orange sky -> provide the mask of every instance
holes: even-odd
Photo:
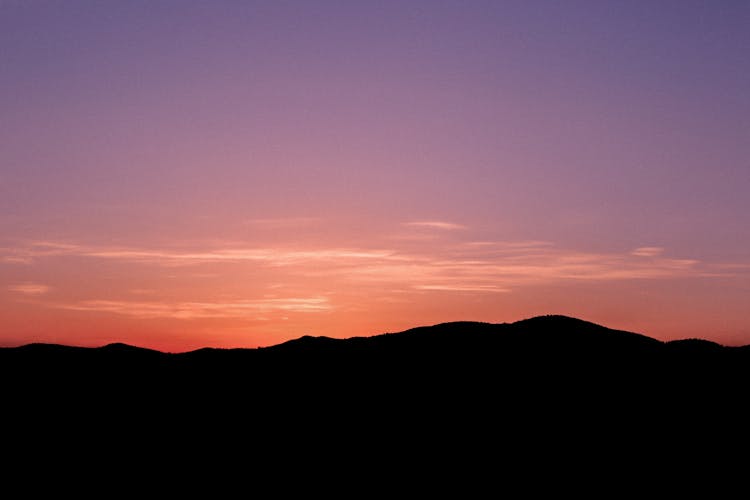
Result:
[[[378,235],[362,230],[350,236],[333,231],[328,222],[310,218],[244,221],[247,227],[274,235],[266,243],[218,242],[200,245],[183,243],[135,246],[93,244],[77,241],[27,241],[0,251],[8,283],[2,292],[5,345],[34,341],[70,343],[93,346],[117,341],[169,351],[182,351],[205,347],[251,347],[274,344],[306,334],[346,337],[398,331],[415,326],[465,319],[493,322],[509,322],[540,314],[565,314],[666,339],[693,336],[710,337],[726,343],[741,343],[744,339],[733,337],[731,325],[745,320],[728,298],[728,288],[746,280],[747,267],[704,263],[657,247],[638,247],[609,252],[564,248],[547,241],[502,241],[482,238],[481,231],[450,221],[405,221]],[[314,228],[333,232],[328,246],[303,241]],[[356,239],[363,244],[347,247],[341,242]],[[300,235],[300,243],[279,243],[293,240]]]

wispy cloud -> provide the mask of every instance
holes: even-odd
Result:
[[[700,275],[707,276],[709,272],[699,269],[699,260],[670,258],[656,255],[649,259],[643,259],[630,253],[617,254],[589,253],[563,249],[542,242],[488,243],[459,246],[446,251],[441,255],[414,254],[400,262],[389,262],[363,266],[347,271],[353,279],[393,284],[400,282],[420,290],[445,290],[487,292],[508,291],[515,287],[565,281],[594,281],[648,279],[665,279]]]
[[[7,264],[31,264],[38,258],[52,257],[73,254],[82,247],[75,245],[45,241],[38,241],[26,245],[15,247],[4,247],[0,248],[0,262]]]
[[[464,243],[465,248],[481,249],[481,248],[494,250],[495,251],[517,251],[522,250],[526,251],[541,248],[555,247],[552,242],[540,240],[521,240],[519,241],[471,241]]]
[[[635,256],[648,257],[654,257],[660,255],[664,252],[664,248],[660,247],[640,247],[633,250],[631,254]]]
[[[283,228],[289,228],[304,227],[320,223],[322,219],[314,217],[290,217],[288,218],[266,218],[250,219],[245,221],[245,224],[259,227],[276,229]]]
[[[35,283],[22,283],[8,286],[8,289],[13,292],[18,293],[25,295],[33,296],[42,295],[48,293],[51,289],[51,287],[47,285]]]
[[[170,303],[151,301],[133,301],[89,300],[64,304],[58,304],[53,307],[70,310],[113,313],[145,319],[166,318],[190,320],[191,319],[218,318],[246,318],[250,314],[278,312],[315,313],[331,311],[332,306],[326,297],[318,297],[298,298],[294,297],[224,302],[184,302]]]
[[[0,262],[6,264],[23,264],[21,265],[31,264],[33,261],[33,259],[29,257],[9,255],[5,255],[0,257]]]
[[[443,230],[455,230],[466,229],[466,226],[454,223],[441,221],[412,221],[403,223],[403,225],[412,227],[416,227],[429,228]]]
[[[478,293],[507,292],[518,287],[566,281],[603,281],[643,279],[670,279],[684,277],[730,275],[734,269],[705,265],[695,259],[671,258],[662,247],[641,247],[623,252],[597,253],[561,248],[545,241],[523,240],[519,241],[473,241],[439,245],[426,244],[389,249],[367,248],[272,248],[235,247],[192,250],[163,248],[103,247],[44,241],[14,250],[14,255],[24,255],[35,259],[63,257],[101,259],[123,264],[170,267],[222,264],[211,269],[212,276],[225,273],[253,273],[262,269],[266,283],[258,282],[259,287],[275,282],[286,282],[305,294],[317,285],[331,289],[364,286],[386,290],[450,291]],[[171,305],[168,314],[173,317],[231,313],[235,311],[281,309],[288,307],[320,309],[331,305],[326,302],[280,302],[265,299],[212,306],[210,301]],[[165,315],[162,304],[94,302],[77,303],[78,308],[103,310],[110,308],[146,316],[153,306]],[[27,288],[26,294],[43,293],[42,289]]]
[[[714,265],[715,269],[728,270],[734,270],[743,271],[750,270],[750,263],[720,263]]]
[[[413,288],[419,290],[438,291],[459,292],[485,292],[500,293],[509,292],[511,289],[498,287],[494,285],[472,285],[468,284],[464,285],[451,285],[446,284],[442,285],[418,285]]]
[[[228,262],[256,262],[279,266],[315,261],[326,261],[349,262],[376,259],[385,259],[394,258],[394,251],[375,249],[330,248],[306,250],[293,250],[282,248],[223,248],[200,251],[194,251],[167,249],[153,249],[118,247],[102,247],[82,245],[60,244],[46,242],[36,242],[25,248],[13,249],[18,258],[29,260],[48,257],[85,257],[144,263],[167,266],[184,266]]]

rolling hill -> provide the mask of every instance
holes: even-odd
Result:
[[[393,394],[404,393],[410,384],[420,384],[422,393],[433,391],[449,393],[452,387],[462,387],[461,391],[483,391],[501,384],[511,392],[552,391],[562,385],[583,395],[602,387],[651,393],[669,384],[671,393],[710,387],[713,392],[732,390],[750,377],[750,347],[729,347],[699,338],[665,342],[638,333],[616,330],[575,318],[550,314],[505,324],[462,321],[419,327],[399,332],[341,339],[319,336],[305,336],[269,347],[225,349],[208,347],[184,353],[168,353],[117,343],[94,348],[49,344],[34,344],[0,349],[0,364],[4,379],[15,381],[9,386],[22,392],[31,387],[38,391],[62,387],[71,392],[99,387],[102,393],[114,387],[141,394],[159,392],[214,395],[242,389],[264,396],[281,391],[297,391],[314,386],[317,392],[338,393],[344,382],[377,389],[387,388]]]
[[[403,481],[440,490],[438,478],[453,477],[455,488],[492,487],[496,476],[518,481],[516,474],[529,474],[529,468],[562,480],[583,472],[631,480],[630,460],[658,472],[666,460],[686,466],[738,446],[735,437],[746,421],[745,398],[750,376],[750,350],[746,347],[728,347],[696,338],[665,343],[638,333],[617,330],[566,316],[542,316],[511,323],[454,322],[371,336],[342,339],[308,336],[260,349],[201,349],[176,355],[118,343],[92,348],[38,343],[0,349],[0,375],[3,381],[3,427],[10,438],[6,454],[38,462],[40,454],[72,469],[71,456],[84,456],[90,467],[103,470],[112,462],[129,468],[133,457],[153,471],[166,466],[210,470],[219,477],[230,470],[241,476],[250,465],[256,470],[315,470],[317,480],[326,477],[332,464],[365,482],[373,480],[371,471],[380,470],[392,485]]]

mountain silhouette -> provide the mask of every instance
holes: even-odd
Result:
[[[440,378],[498,374],[524,371],[529,378],[544,378],[553,373],[558,377],[586,375],[594,368],[600,376],[641,378],[656,377],[667,374],[689,376],[700,372],[709,377],[733,374],[746,374],[750,361],[750,346],[733,347],[702,339],[691,338],[664,342],[639,333],[613,329],[580,319],[559,315],[547,315],[501,324],[466,321],[451,322],[365,337],[336,338],[307,335],[272,346],[255,348],[205,348],[179,353],[169,353],[115,342],[97,348],[45,343],[33,343],[16,347],[0,348],[3,375],[8,379],[54,383],[92,375],[101,380],[118,379],[124,381],[158,383],[160,377],[198,378],[205,380],[232,375],[239,378],[224,382],[272,387],[278,382],[296,380],[300,383],[340,371],[376,381],[418,373]],[[277,373],[281,378],[263,380],[263,373]]]
[[[728,347],[699,338],[664,342],[639,333],[617,330],[575,318],[558,315],[547,315],[501,324],[465,321],[417,327],[405,331],[344,339],[307,335],[275,345],[258,348],[204,348],[182,353],[168,353],[115,342],[98,348],[38,343],[0,349],[0,373],[9,383],[5,392],[21,398],[37,394],[36,401],[54,401],[63,397],[82,406],[96,399],[104,406],[135,408],[143,405],[168,411],[175,402],[222,407],[243,404],[239,394],[274,405],[307,404],[318,407],[324,400],[331,407],[346,401],[346,405],[384,408],[395,404],[420,410],[419,405],[451,401],[455,404],[484,404],[491,393],[519,404],[550,402],[585,405],[642,407],[646,405],[659,406],[670,400],[675,407],[700,402],[723,404],[750,382],[750,347]]]
[[[639,467],[659,471],[665,459],[675,464],[724,453],[746,421],[745,399],[750,375],[750,348],[725,346],[698,338],[664,342],[642,334],[612,329],[572,317],[548,315],[502,324],[465,321],[417,327],[404,331],[341,339],[308,335],[268,347],[223,349],[208,347],[182,353],[169,353],[118,343],[93,348],[37,343],[0,349],[4,429],[17,438],[5,454],[46,451],[65,464],[73,450],[87,455],[96,466],[115,463],[130,468],[129,457],[136,456],[141,467],[190,467],[238,474],[275,468],[315,473],[317,481],[329,476],[329,465],[366,489],[376,469],[385,475],[373,486],[406,482],[420,491],[441,491],[439,479],[477,495],[496,484],[496,476],[517,481],[516,474],[543,473],[562,480],[580,472],[631,481],[627,460],[637,460]]]

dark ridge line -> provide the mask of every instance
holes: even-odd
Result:
[[[585,331],[605,331],[615,335],[623,335],[663,344],[686,350],[704,349],[727,350],[750,350],[750,344],[736,346],[726,345],[703,338],[692,337],[662,341],[641,333],[614,329],[592,322],[578,318],[559,314],[550,314],[531,317],[512,322],[495,323],[478,321],[462,320],[417,326],[400,331],[379,333],[368,336],[355,336],[344,338],[336,338],[324,335],[304,335],[275,344],[255,347],[217,347],[207,346],[180,352],[166,351],[120,342],[114,342],[99,346],[79,346],[66,344],[45,342],[36,342],[15,346],[0,347],[0,351],[32,351],[55,350],[71,352],[87,352],[102,351],[123,353],[130,352],[151,353],[172,356],[186,356],[217,352],[273,351],[292,347],[301,348],[314,345],[319,348],[324,342],[330,345],[338,344],[375,341],[396,336],[417,336],[426,335],[435,336],[448,329],[481,327],[492,328],[520,328],[528,326],[545,327],[555,331],[562,327],[579,329]]]

